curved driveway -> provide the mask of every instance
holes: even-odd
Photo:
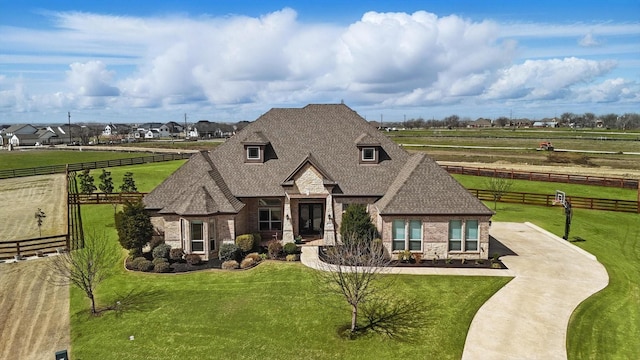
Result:
[[[582,301],[608,285],[608,276],[605,268],[594,256],[566,241],[530,223],[507,223],[493,222],[491,229],[491,235],[515,254],[500,257],[509,270],[476,269],[392,268],[389,272],[420,275],[455,275],[514,276],[514,279],[492,296],[479,310],[472,321],[466,340],[462,358],[466,360],[485,359],[566,359],[566,331],[571,314]],[[303,247],[301,262],[307,266],[322,270],[329,270],[326,264],[319,264],[316,247]]]

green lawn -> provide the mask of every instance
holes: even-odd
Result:
[[[132,172],[137,187],[139,192],[150,192],[167,177],[187,161],[185,160],[173,160],[173,161],[136,165],[115,167],[104,169],[110,171],[114,184],[114,192],[118,192],[125,172]],[[95,169],[90,172],[94,179],[94,183],[97,187],[100,182],[99,177],[103,169]]]
[[[512,185],[509,191],[516,192],[522,192],[554,195],[556,190],[565,191],[568,196],[598,198],[609,199],[628,200],[637,201],[638,197],[638,190],[587,185],[569,184],[550,182],[530,181],[524,180],[512,180]],[[472,189],[489,189],[486,183],[490,178],[478,176],[453,174],[452,176],[467,188]]]
[[[489,297],[508,282],[509,278],[430,276],[398,276],[394,285],[395,295],[421,300],[425,306],[418,314],[422,325],[414,329],[411,336],[403,339],[389,339],[374,335],[349,341],[338,336],[339,329],[350,322],[350,309],[339,297],[322,293],[314,284],[311,270],[298,263],[266,262],[249,271],[210,271],[188,274],[169,275],[125,272],[118,263],[114,268],[117,274],[99,288],[99,304],[112,304],[132,289],[135,293],[134,306],[118,315],[108,311],[99,317],[89,317],[88,302],[76,288],[71,290],[72,355],[74,359],[206,359],[229,358],[258,359],[383,359],[420,357],[425,354],[437,359],[460,359],[467,330],[476,311]],[[106,231],[109,240],[117,249],[112,217],[112,206],[83,206],[83,218],[86,231]],[[128,340],[133,334],[135,341]]]
[[[70,163],[75,163],[99,161],[125,158],[129,158],[146,156],[149,154],[137,152],[136,153],[122,152],[98,151],[80,151],[76,150],[39,150],[17,151],[4,151],[0,152],[0,170],[26,168],[54,165],[62,165]]]

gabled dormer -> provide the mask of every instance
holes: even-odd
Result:
[[[267,146],[271,143],[269,141],[262,132],[253,132],[248,135],[242,142],[244,149],[244,163],[264,163],[266,158],[265,154]]]
[[[364,165],[368,164],[373,165],[379,164],[381,158],[381,154],[382,150],[380,142],[367,133],[362,133],[356,140],[356,145],[359,151],[358,152],[359,163]]]

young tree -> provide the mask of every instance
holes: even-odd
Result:
[[[35,213],[35,217],[39,231],[39,236],[42,237],[41,227],[43,223],[44,218],[46,218],[46,214],[39,207]]]
[[[372,221],[370,216],[367,212],[365,206],[360,204],[351,204],[347,209],[343,215],[340,227],[340,233],[345,244],[351,241],[357,241],[357,242],[369,240],[375,238],[376,234],[376,228]]]
[[[122,183],[120,187],[120,191],[123,192],[133,193],[138,191],[135,182],[133,178],[133,173],[129,172],[126,172],[123,177]]]
[[[49,268],[52,275],[51,282],[57,285],[72,285],[77,287],[82,290],[91,302],[91,312],[94,316],[98,313],[96,308],[95,297],[95,291],[97,286],[111,275],[114,263],[118,261],[118,255],[109,244],[105,236],[97,236],[93,235],[88,238],[84,248],[63,253],[57,256],[52,256],[49,261]]]
[[[111,176],[111,172],[107,171],[104,169],[102,169],[102,173],[99,177],[100,181],[101,181],[98,187],[103,193],[109,194],[113,192],[114,187],[113,180]]]
[[[115,214],[115,222],[120,244],[126,249],[141,252],[143,247],[152,239],[154,229],[149,217],[145,212],[143,202],[139,201],[137,202],[130,202],[126,203],[121,211]]]
[[[498,209],[497,208],[497,203],[505,193],[509,191],[512,185],[512,180],[508,178],[496,177],[489,177],[485,182],[485,186],[491,194],[493,198],[494,204],[494,210]]]
[[[91,194],[97,189],[95,185],[94,184],[94,177],[90,174],[90,170],[86,168],[83,172],[78,175],[77,175],[80,180],[80,192],[84,194]]]
[[[350,330],[353,335],[359,330],[358,319],[360,305],[377,297],[386,287],[374,284],[380,279],[380,275],[388,271],[391,260],[385,256],[384,250],[378,248],[378,243],[371,241],[364,241],[360,238],[356,239],[347,239],[343,238],[343,245],[337,245],[328,249],[323,256],[324,262],[320,262],[321,271],[317,273],[317,278],[323,287],[331,292],[341,295],[351,307],[351,323]]]

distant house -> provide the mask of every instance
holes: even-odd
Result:
[[[160,132],[161,131],[153,129],[155,130],[149,130],[145,132],[144,133],[144,138],[147,139],[153,139],[160,138],[161,136]]]
[[[235,129],[233,125],[207,121],[209,120],[199,120],[194,126],[195,130],[194,135],[200,138],[206,139],[207,138],[223,138],[233,136]]]
[[[18,125],[13,125],[5,129],[4,133],[6,137],[10,137],[16,134],[34,134],[38,129],[33,126],[29,124],[16,124]]]
[[[131,130],[131,126],[126,124],[115,124],[111,123],[106,125],[105,126],[102,132],[102,135],[105,136],[127,135]]]
[[[482,118],[479,118],[479,119],[469,122],[467,126],[469,128],[488,128],[492,126],[492,124],[491,120]]]
[[[532,126],[536,128],[553,128],[557,127],[558,123],[557,121],[553,120],[549,121],[535,121]]]
[[[329,245],[342,241],[339,231],[343,213],[351,203],[365,205],[387,252],[394,257],[406,250],[428,257],[482,259],[488,258],[489,225],[493,212],[463,187],[434,161],[423,153],[408,153],[344,104],[330,105],[309,105],[302,108],[272,109],[210,152],[203,151],[195,154],[187,162],[144,198],[144,203],[158,236],[173,247],[208,258],[215,256],[222,243],[232,241],[239,234],[260,233],[263,239],[277,239],[285,243],[292,242],[297,235]]]
[[[175,122],[172,121],[167,123],[160,126],[159,131],[162,137],[177,137],[183,132],[184,128],[184,127],[179,124]]]

